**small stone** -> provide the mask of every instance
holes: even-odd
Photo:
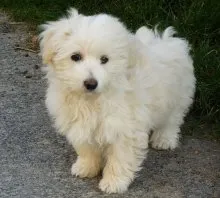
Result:
[[[32,76],[33,75],[29,74],[24,77],[26,78],[32,78]]]
[[[30,55],[27,53],[23,56],[28,57]]]
[[[26,70],[22,71],[21,73],[25,75],[26,74],[29,72]]]
[[[34,67],[36,70],[39,69],[39,65],[36,64]]]
[[[15,47],[19,47],[19,44],[15,44]]]

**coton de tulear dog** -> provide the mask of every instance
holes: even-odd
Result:
[[[80,15],[77,10],[71,9],[67,17],[42,25],[43,31],[40,35],[40,42],[42,59],[47,68],[48,87],[46,97],[46,104],[50,114],[54,120],[55,126],[60,133],[66,136],[68,141],[72,144],[78,156],[71,170],[72,174],[81,177],[94,177],[103,169],[103,177],[98,185],[101,190],[108,193],[121,193],[127,190],[130,183],[134,180],[136,172],[140,170],[142,163],[146,156],[149,141],[154,149],[173,149],[177,147],[179,137],[180,127],[187,112],[193,101],[195,82],[193,64],[189,54],[189,47],[186,40],[173,37],[174,31],[172,27],[167,28],[162,34],[144,27],[137,30],[136,34],[132,34],[118,19],[110,15],[102,14],[91,16]]]

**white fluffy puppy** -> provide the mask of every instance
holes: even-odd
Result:
[[[192,61],[189,55],[189,48],[187,42],[183,39],[172,37],[174,32],[172,28],[168,28],[161,35],[145,27],[141,27],[135,35],[129,32],[126,28],[117,18],[104,14],[89,16],[78,14],[77,10],[71,9],[68,16],[57,21],[43,25],[44,31],[40,34],[41,44],[41,52],[44,64],[48,65],[47,77],[49,86],[47,90],[46,103],[49,112],[54,119],[55,126],[61,134],[65,135],[74,148],[78,156],[72,167],[72,174],[81,177],[95,177],[103,168],[103,177],[99,185],[100,189],[108,193],[120,193],[126,191],[129,185],[135,177],[135,173],[139,170],[146,155],[149,140],[153,147],[157,149],[174,149],[178,143],[180,127],[187,112],[193,100],[195,85],[195,80]],[[149,138],[150,131],[154,131],[151,138]]]

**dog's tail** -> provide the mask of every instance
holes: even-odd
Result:
[[[154,39],[162,39],[164,40],[172,38],[173,36],[176,32],[173,27],[169,27],[165,29],[165,30],[161,35],[158,31],[157,26],[153,29],[150,29],[145,26],[140,27],[137,31],[135,35],[143,44],[147,45],[154,41],[156,40]]]
[[[135,35],[142,43],[146,45],[153,41],[155,39],[155,35],[154,32],[145,26],[140,27],[138,30],[137,30]]]

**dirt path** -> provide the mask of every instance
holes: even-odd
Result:
[[[19,197],[23,198],[36,197],[46,198],[101,197],[117,197],[180,198],[184,197],[191,198],[209,198],[220,197],[220,146],[218,143],[190,138],[184,138],[179,148],[174,151],[158,151],[150,150],[148,157],[144,164],[139,176],[130,187],[128,192],[122,195],[105,195],[98,190],[98,182],[100,178],[90,179],[79,179],[71,176],[70,171],[70,167],[76,157],[71,147],[67,144],[65,139],[56,134],[51,126],[44,104],[44,95],[46,84],[43,74],[40,69],[41,64],[38,55],[30,52],[15,50],[14,48],[24,42],[28,34],[18,28],[19,25],[10,25],[4,14],[0,14],[0,197],[4,198]]]

